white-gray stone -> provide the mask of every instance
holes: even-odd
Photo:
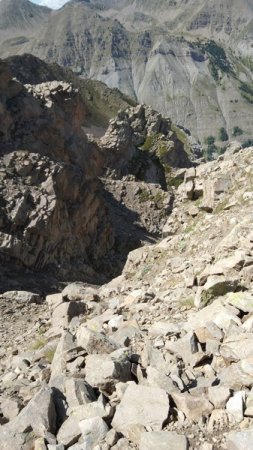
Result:
[[[175,432],[161,431],[159,432],[145,432],[141,434],[139,450],[188,450],[188,444],[187,439],[184,435],[180,435]]]
[[[160,431],[164,423],[168,416],[170,407],[168,395],[165,391],[159,388],[155,388],[130,384],[124,394],[121,402],[117,407],[112,423],[113,428],[122,434],[131,441],[138,443],[140,439],[140,434],[145,431],[145,427],[150,427],[151,430],[156,431]]]
[[[229,433],[227,437],[227,450],[253,450],[253,428],[244,431],[234,432]]]

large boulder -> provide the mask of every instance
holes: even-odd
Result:
[[[115,386],[118,381],[126,382],[132,379],[131,370],[131,363],[128,356],[128,352],[124,349],[120,349],[115,351],[110,354],[91,354],[86,357],[85,364],[85,377],[87,382],[93,387],[98,388],[106,395],[110,395],[115,390]]]
[[[45,436],[47,432],[56,433],[56,413],[53,398],[53,390],[47,386],[43,386],[40,390],[20,413],[17,417],[12,420],[7,424],[2,426],[0,430],[0,447],[7,450],[6,443],[13,442],[9,448],[17,449],[19,444],[22,449],[21,443],[25,442],[26,438],[28,437],[29,433],[33,432],[33,436]]]
[[[159,388],[140,386],[131,383],[127,388],[121,401],[116,410],[112,423],[113,428],[135,443],[139,443],[142,431],[143,433],[147,427],[154,431],[160,431],[169,414],[170,405],[168,396],[166,392]]]

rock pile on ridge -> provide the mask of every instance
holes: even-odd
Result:
[[[137,249],[130,253],[122,275],[100,288],[79,283],[70,284],[61,292],[46,297],[47,310],[24,337],[16,335],[6,339],[5,349],[1,349],[0,404],[0,446],[5,450],[35,449],[52,450],[113,450],[125,449],[155,450],[165,448],[180,450],[252,450],[253,432],[253,273],[252,178],[253,148],[238,151],[228,159],[226,154],[217,161],[184,171],[184,181],[174,193],[175,197],[173,212],[164,230],[165,238],[157,244]],[[28,301],[37,301],[30,294],[8,292],[4,298],[20,298],[20,311]]]
[[[71,84],[63,81],[53,81],[33,85],[29,84],[26,84],[27,91],[33,95],[33,96],[38,98],[44,101],[45,105],[49,108],[53,106],[53,102],[50,97],[54,97],[58,94],[62,94],[64,95],[69,94],[69,99],[71,99],[71,94],[73,95],[73,88]],[[74,92],[76,93],[79,91],[75,90]],[[64,99],[67,101],[67,98]]]

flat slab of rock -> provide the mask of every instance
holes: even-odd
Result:
[[[253,352],[253,337],[252,333],[246,333],[240,334],[226,339],[220,348],[220,353],[223,358],[231,362],[237,362],[242,359],[246,359],[252,356]]]
[[[187,438],[183,435],[179,435],[175,432],[170,432],[162,431],[160,432],[146,432],[141,434],[139,450],[188,450],[188,445]]]
[[[13,300],[22,303],[30,304],[32,303],[36,303],[38,304],[42,302],[42,297],[38,294],[26,291],[8,291],[2,294],[1,293],[1,297],[5,299],[10,301]]]
[[[228,293],[227,298],[228,303],[234,306],[245,313],[252,313],[253,311],[253,297],[250,293],[246,292],[237,292],[233,293]]]
[[[253,377],[253,357],[244,359],[236,363],[232,363],[230,366],[223,368],[219,374],[220,384],[228,387],[234,390],[238,390],[245,386],[251,386]]]
[[[253,428],[247,430],[239,432],[233,432],[228,434],[227,441],[227,450],[253,450]]]
[[[140,439],[141,433],[145,431],[145,427],[149,427],[154,431],[158,431],[162,430],[163,425],[169,414],[170,405],[168,396],[165,391],[159,388],[155,388],[130,384],[125,392],[121,402],[117,407],[112,423],[113,428],[131,441],[138,443]]]
[[[231,321],[233,321],[240,326],[242,321],[238,318],[239,312],[236,308],[232,307],[228,307],[224,306],[224,301],[218,299],[206,307],[202,309],[195,314],[192,315],[184,326],[185,330],[194,330],[199,327],[206,325],[207,321],[211,321],[215,323],[218,327],[225,331],[229,328]]]
[[[149,334],[151,337],[155,337],[160,335],[165,336],[177,334],[179,333],[181,328],[180,325],[171,322],[159,321],[154,323],[153,323],[151,327],[149,329]]]

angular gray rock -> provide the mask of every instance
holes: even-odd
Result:
[[[178,410],[183,412],[188,419],[193,422],[197,421],[203,417],[208,417],[211,413],[213,409],[213,405],[203,396],[194,396],[187,393],[172,393],[172,398],[175,403]]]
[[[74,407],[92,402],[96,400],[96,396],[94,391],[91,386],[82,379],[74,378],[70,378],[65,381],[65,394],[67,403],[69,408],[73,408]]]
[[[85,302],[94,301],[98,301],[99,299],[98,293],[97,289],[93,288],[90,286],[88,286],[84,283],[78,282],[80,283],[76,282],[72,283],[65,287],[63,291],[62,292],[62,298],[68,301],[77,301],[81,300]]]
[[[99,417],[94,417],[94,418],[82,420],[79,424],[80,429],[82,434],[82,438],[87,449],[88,448],[93,448],[102,441],[104,440],[109,429],[105,421]]]
[[[60,339],[55,352],[54,355],[51,366],[51,370],[50,385],[52,385],[53,387],[56,378],[65,374],[66,370],[67,363],[66,360],[66,353],[76,347],[73,335],[67,331],[64,331]]]
[[[32,303],[37,303],[37,304],[42,302],[42,298],[41,295],[35,293],[24,291],[8,291],[1,294],[1,297],[7,301],[12,301],[14,300],[22,304],[23,303],[29,304]]]
[[[187,439],[184,435],[180,435],[175,432],[171,432],[165,431],[161,432],[157,431],[155,432],[146,432],[141,434],[139,449],[142,450],[188,450],[188,444]]]
[[[123,349],[119,349],[109,354],[92,355],[88,355],[85,360],[85,378],[88,383],[93,387],[99,388],[101,392],[105,393],[105,395],[110,395],[115,389],[116,383],[120,381],[124,382],[128,381],[132,379],[131,370],[131,364],[128,355],[127,351]]]
[[[73,317],[77,317],[86,313],[87,309],[85,303],[79,301],[75,302],[76,301],[73,301],[69,302],[64,302],[58,305],[54,310],[52,316],[52,325],[55,327],[63,328],[67,327],[73,318]]]
[[[77,331],[77,345],[82,348],[86,350],[88,354],[96,354],[111,353],[116,350],[119,346],[111,339],[110,339],[104,334],[93,331],[89,329],[84,325],[81,325]]]
[[[47,386],[43,386],[40,390],[20,413],[17,417],[12,420],[7,424],[2,426],[0,430],[0,448],[6,448],[6,442],[11,441],[13,444],[13,449],[19,445],[19,443],[25,441],[25,435],[32,431],[33,431],[35,436],[39,436],[43,437],[48,431],[54,433],[56,430],[56,415],[55,406],[53,400],[53,391]]]
[[[146,427],[148,427],[154,431],[158,431],[162,430],[163,425],[167,418],[168,418],[170,405],[168,396],[166,392],[159,388],[155,388],[130,384],[127,388],[120,403],[117,407],[112,423],[113,428],[117,431],[121,433],[131,441],[139,443],[141,437],[141,433],[144,432]]]

